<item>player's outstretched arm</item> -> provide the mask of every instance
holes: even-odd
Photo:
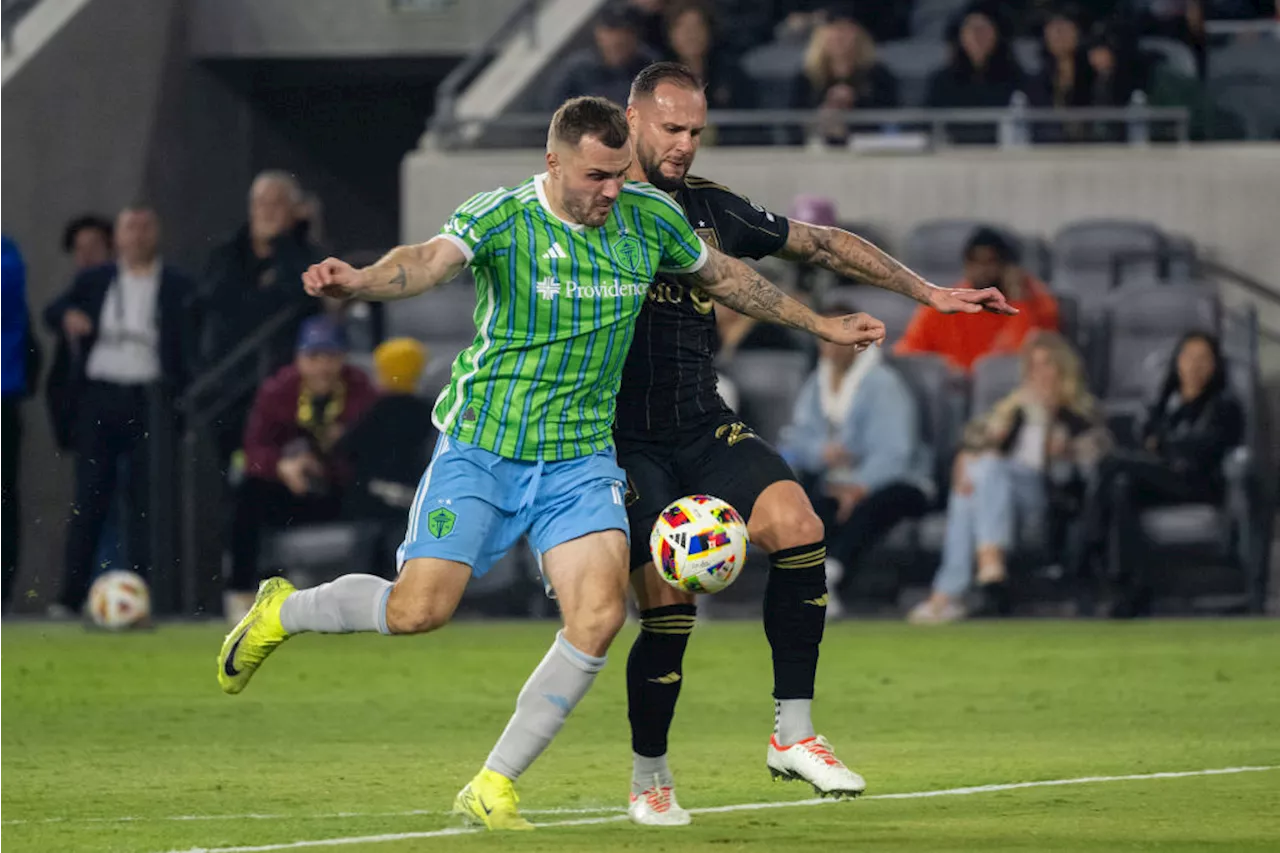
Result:
[[[304,286],[309,295],[346,299],[356,298],[368,301],[386,301],[413,297],[455,277],[466,264],[467,259],[461,250],[449,240],[434,238],[424,243],[396,247],[374,264],[358,269],[336,258],[329,258],[310,267],[303,275]]]
[[[716,300],[730,308],[757,319],[807,331],[821,338],[835,343],[864,346],[881,343],[885,333],[884,324],[869,315],[861,313],[839,317],[824,317],[788,295],[740,260],[732,258],[708,246],[708,261],[700,270],[686,277]]]
[[[789,231],[786,243],[776,256],[789,260],[808,263],[828,269],[840,275],[904,295],[943,313],[976,313],[984,310],[1001,314],[1016,314],[1017,310],[1008,304],[1002,292],[995,287],[977,290],[939,287],[931,284],[891,256],[864,239],[839,228],[816,225],[789,219]]]

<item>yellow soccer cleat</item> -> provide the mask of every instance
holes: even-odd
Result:
[[[282,627],[280,619],[281,604],[297,590],[295,586],[284,578],[277,577],[262,581],[250,611],[226,637],[218,657],[218,681],[223,691],[229,694],[240,693],[266,657],[289,636]]]
[[[457,794],[452,812],[463,817],[468,823],[479,823],[491,830],[530,830],[535,827],[520,815],[517,807],[518,799],[511,780],[494,771],[485,768]]]

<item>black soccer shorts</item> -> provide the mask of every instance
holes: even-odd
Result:
[[[616,439],[618,464],[626,471],[628,480],[626,504],[631,533],[631,567],[633,571],[651,561],[649,542],[652,527],[661,511],[678,498],[695,494],[705,494],[727,501],[747,520],[760,493],[778,481],[796,481],[795,474],[774,448],[758,436],[734,412],[725,410],[691,425],[651,438],[620,437]]]

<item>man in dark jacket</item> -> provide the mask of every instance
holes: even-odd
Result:
[[[163,401],[176,395],[186,383],[189,362],[185,352],[184,303],[192,289],[186,277],[162,263],[158,254],[159,222],[156,213],[146,206],[125,208],[116,220],[117,262],[81,271],[67,291],[44,310],[45,325],[61,336],[59,361],[63,366],[50,379],[50,393],[64,400],[57,413],[61,428],[76,453],[75,497],[67,529],[65,578],[60,602],[69,612],[81,611],[87,594],[93,559],[124,461],[128,502],[126,541],[130,566],[144,575],[150,570],[148,454],[153,441],[153,418],[170,410]]]
[[[0,474],[3,478],[2,517],[0,540],[3,568],[3,603],[7,609],[18,564],[20,528],[19,479],[22,432],[21,401],[30,394],[37,369],[35,363],[26,294],[25,264],[17,245],[7,234],[2,237],[3,259],[3,298],[0,304],[0,319],[3,325],[0,367],[3,395],[0,435],[3,451],[0,460]]]
[[[643,68],[658,58],[652,49],[641,42],[643,22],[635,10],[619,4],[607,7],[596,21],[593,31],[594,46],[568,56],[553,83],[547,90],[547,106],[553,109],[571,97],[589,95],[605,97],[619,104],[627,103],[632,79]]]
[[[203,332],[199,350],[204,369],[215,364],[264,323],[289,306],[296,306],[304,313],[313,313],[320,304],[308,297],[301,285],[301,274],[322,255],[308,237],[308,224],[298,218],[304,198],[297,180],[287,172],[271,170],[260,173],[251,185],[247,224],[241,227],[229,241],[214,249],[200,295]],[[236,448],[241,437],[246,410],[244,406],[233,406],[223,418],[218,430],[220,450],[225,459]],[[290,361],[297,324],[283,330],[277,340],[268,343],[272,369]]]
[[[253,404],[243,439],[246,469],[236,500],[230,542],[231,574],[224,603],[228,618],[238,621],[251,604],[259,579],[258,559],[263,528],[287,528],[294,525],[335,520],[341,512],[343,490],[351,480],[350,461],[337,442],[369,410],[377,395],[365,373],[344,363],[348,344],[342,326],[326,316],[305,319],[300,328],[295,362],[276,373],[262,385]]]

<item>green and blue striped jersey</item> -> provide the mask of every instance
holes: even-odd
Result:
[[[477,195],[458,208],[440,234],[463,250],[476,281],[475,341],[454,361],[450,383],[435,404],[434,422],[442,432],[510,459],[558,461],[613,448],[611,429],[622,370],[650,284],[659,272],[692,273],[705,264],[707,249],[672,198],[648,183],[626,182],[604,227],[589,228],[562,220],[552,213],[544,191],[545,173],[516,186]]]

